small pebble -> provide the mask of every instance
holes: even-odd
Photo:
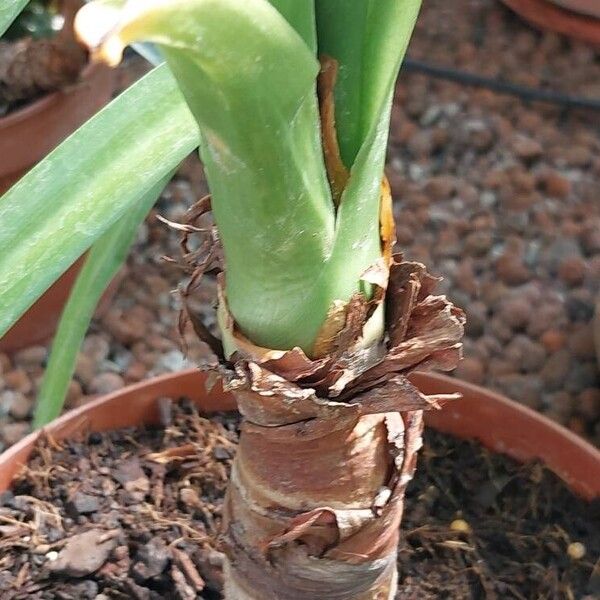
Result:
[[[473,357],[465,357],[459,364],[455,372],[456,377],[475,384],[482,384],[485,376],[485,370],[481,361]]]
[[[540,157],[543,151],[542,146],[535,140],[525,136],[518,136],[513,143],[513,149],[517,157],[528,161]]]
[[[107,339],[103,336],[95,334],[91,334],[86,337],[82,345],[82,352],[91,358],[95,363],[99,363],[105,360],[108,356],[110,352],[110,345]]]
[[[570,558],[574,560],[579,560],[583,558],[586,553],[586,549],[585,545],[579,542],[573,542],[568,545],[567,549],[567,553]]]
[[[547,389],[552,391],[560,389],[563,386],[571,367],[571,355],[567,350],[563,349],[551,354],[546,360],[540,374]]]
[[[69,383],[66,395],[65,404],[68,407],[74,407],[83,394],[82,387],[79,381],[72,379]]]
[[[558,269],[558,275],[561,280],[568,285],[573,287],[581,284],[585,276],[586,266],[584,260],[578,256],[564,258],[560,263]]]
[[[47,349],[43,346],[33,346],[22,350],[15,354],[15,362],[25,367],[38,366],[43,364],[47,357]]]
[[[0,428],[0,433],[5,444],[9,446],[17,442],[30,431],[30,427],[29,423],[17,421],[19,422],[7,423]]]
[[[84,386],[88,386],[91,382],[95,375],[97,366],[90,357],[80,352],[77,357],[74,375]]]
[[[509,254],[505,254],[496,261],[496,271],[501,280],[508,285],[518,285],[526,282],[531,279],[531,274],[528,268],[523,263],[519,257]]]
[[[29,416],[33,408],[33,399],[24,395],[24,394],[20,392],[7,391],[0,395],[0,405],[3,402],[8,402],[8,406],[9,414],[14,418],[18,420],[24,420]]]
[[[600,417],[600,388],[586,388],[580,392],[577,398],[577,411],[590,422],[597,421]]]
[[[463,519],[457,519],[452,521],[450,525],[450,529],[457,532],[464,533],[470,533],[471,529],[470,525]]]
[[[533,306],[526,299],[517,297],[506,301],[501,308],[501,316],[504,322],[513,329],[522,329],[526,327],[530,319],[533,312]]]
[[[543,178],[543,185],[546,192],[551,196],[559,198],[566,198],[569,194],[571,190],[571,185],[568,179],[555,171],[549,171]]]
[[[125,385],[122,377],[116,373],[108,372],[104,373],[101,373],[95,376],[90,383],[89,388],[90,392],[96,394],[107,394],[120,389]]]
[[[551,353],[555,352],[563,348],[566,342],[566,336],[561,331],[555,330],[548,330],[542,334],[540,340],[542,344],[547,351]]]
[[[4,383],[6,388],[25,394],[30,393],[33,389],[33,384],[26,371],[21,368],[17,368],[3,374]]]

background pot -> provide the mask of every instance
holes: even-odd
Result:
[[[425,393],[447,393],[457,391],[463,392],[463,399],[453,402],[441,411],[429,414],[428,423],[434,428],[461,438],[477,439],[492,450],[505,453],[520,461],[538,458],[565,481],[574,492],[588,499],[600,496],[600,452],[582,439],[533,411],[499,395],[445,376],[428,374],[417,374],[412,379]],[[130,386],[67,413],[45,428],[57,440],[83,432],[109,430],[156,422],[158,418],[157,398],[187,396],[206,412],[235,409],[235,401],[217,384],[208,394],[204,388],[206,375],[194,369],[178,373],[166,375]],[[8,488],[13,477],[27,460],[39,434],[34,432],[0,455],[0,493]]]
[[[62,90],[48,94],[5,116],[0,119],[0,194],[2,194],[30,168],[53,149],[71,133],[87,120],[110,100],[115,89],[115,73],[104,65],[89,65],[84,70],[79,82]]]
[[[51,338],[55,331],[63,309],[84,261],[85,255],[73,264],[28,310],[0,340],[0,352],[10,353],[33,345],[45,343]],[[111,281],[101,298],[96,311],[96,316],[102,316],[107,310],[124,276],[124,272],[122,269],[117,276]]]
[[[598,15],[600,11],[598,0],[502,0],[509,8],[533,25],[539,28],[556,32],[596,46],[600,46],[600,19]]]
[[[0,119],[0,196],[30,168],[109,101],[115,89],[115,73],[104,65],[90,65],[83,70],[81,81],[63,90],[49,94]],[[0,351],[9,352],[47,341],[52,335],[83,260],[79,259],[23,316],[0,340]],[[108,288],[101,301],[99,311],[105,310],[118,286],[118,278]]]
[[[576,12],[585,15],[592,16],[596,18],[600,18],[600,2],[597,0],[550,0],[551,2],[560,6],[572,12]]]

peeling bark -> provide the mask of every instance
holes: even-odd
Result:
[[[230,600],[366,600],[394,598],[396,587],[396,556],[405,490],[414,472],[421,439],[423,410],[435,410],[457,395],[427,396],[414,387],[406,376],[414,370],[453,369],[460,358],[465,315],[444,297],[432,294],[437,279],[428,274],[423,264],[402,261],[401,255],[392,256],[385,290],[371,301],[352,299],[346,306],[343,321],[335,313],[336,326],[327,331],[327,354],[311,359],[299,348],[283,351],[258,347],[242,335],[229,312],[222,278],[219,287],[220,324],[226,346],[236,350],[222,356],[217,368],[226,388],[234,394],[244,419],[224,511],[224,529],[226,597]],[[365,348],[360,333],[371,313],[366,307],[386,299],[386,337]],[[214,338],[198,327],[197,331],[214,348]]]
[[[393,598],[396,586],[396,553],[405,487],[412,475],[421,438],[422,419],[420,410],[404,414],[392,413],[369,415],[357,418],[317,420],[275,427],[246,423],[243,427],[225,506],[225,520],[228,561],[226,576],[226,597],[232,599],[364,600]]]

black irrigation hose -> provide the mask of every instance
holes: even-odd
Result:
[[[599,111],[600,107],[600,99],[587,98],[565,94],[558,92],[529,87],[479,75],[458,69],[443,67],[407,57],[403,62],[403,70],[415,73],[421,73],[436,78],[442,79],[469,86],[486,88],[498,93],[516,96],[526,101],[533,101],[551,103],[570,108],[578,108]]]

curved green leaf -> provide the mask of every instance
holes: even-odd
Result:
[[[302,38],[313,54],[316,54],[317,47],[314,0],[268,0],[296,31]]]
[[[74,371],[78,352],[97,305],[106,287],[120,269],[135,238],[140,225],[168,182],[173,173],[170,173],[150,190],[116,223],[98,240],[94,243],[88,254],[63,311],[52,345],[50,355],[40,390],[38,394],[33,423],[34,428],[42,427],[58,416],[62,409],[69,383]]]
[[[213,210],[225,251],[228,304],[239,326],[254,342],[276,348],[288,348],[298,345],[309,351],[333,299],[326,269],[334,234],[334,210],[323,163],[315,88],[319,64],[310,48],[277,10],[265,0],[160,0],[149,3],[129,0],[118,15],[105,2],[94,2],[83,9],[76,25],[85,39],[100,40],[99,51],[110,61],[115,61],[123,46],[135,41],[152,41],[160,46],[200,127],[202,140],[201,152],[211,192]],[[103,36],[97,29],[97,23],[108,22]]]
[[[345,165],[351,169],[362,146],[368,142],[372,133],[391,98],[391,93],[419,11],[421,0],[326,0],[315,0],[317,24],[319,53],[333,57],[338,63],[339,69],[335,92],[336,114],[336,125],[341,155]]]
[[[3,0],[0,3],[0,35],[1,37],[27,4],[29,0]]]
[[[198,145],[198,129],[168,68],[164,65],[155,69],[127,90],[73,134],[34,168],[0,199],[0,337],[17,319],[91,244],[128,211],[189,153]]]
[[[340,283],[339,295],[343,297],[355,290],[357,278],[380,257],[379,219],[381,186],[384,168],[391,106],[396,78],[412,32],[420,6],[420,0],[356,0],[349,5],[345,0],[316,0],[319,50],[338,60],[339,70],[335,90],[336,125],[342,158],[350,170],[350,177],[341,199],[337,219],[336,238],[331,261],[332,277]]]

